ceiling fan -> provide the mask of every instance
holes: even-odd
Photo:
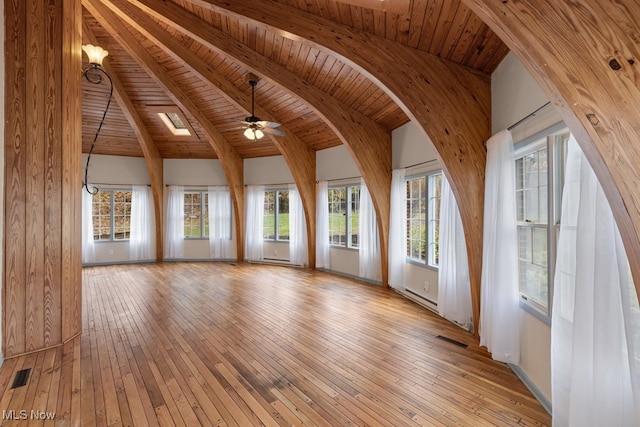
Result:
[[[276,122],[264,121],[254,115],[254,91],[258,81],[257,77],[250,74],[248,82],[251,87],[251,115],[245,118],[243,122],[244,134],[247,139],[254,141],[261,139],[264,135],[285,136],[284,132],[277,128],[282,125]]]

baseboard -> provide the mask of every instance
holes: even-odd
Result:
[[[437,303],[409,289],[394,289],[394,290],[403,296],[424,307],[437,314],[438,314]]]
[[[383,282],[364,278],[354,275],[334,270],[323,268],[317,268],[317,270],[323,271],[328,273],[335,274],[335,275],[367,283],[381,286]]]
[[[552,415],[552,404],[534,383],[530,379],[526,374],[519,366],[511,364],[507,364],[516,375],[531,392],[549,414]]]

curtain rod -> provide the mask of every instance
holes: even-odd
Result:
[[[410,165],[403,167],[403,169],[407,169],[418,166],[431,163],[433,162],[437,162],[439,160],[437,159],[433,159],[426,161]]]
[[[325,181],[330,182],[348,180],[352,180],[358,178],[363,178],[360,176],[354,176],[352,177],[348,177],[342,178],[328,179],[323,181]],[[316,183],[319,183],[321,181],[316,181]]]
[[[215,185],[205,184],[201,185],[189,184],[165,184],[166,187],[174,186],[193,187],[229,187],[226,185]]]
[[[507,128],[510,131],[521,124],[526,121],[530,118],[533,117],[539,112],[543,109],[550,105],[551,105],[551,101],[549,101],[531,113],[524,117]]]
[[[295,185],[295,183],[270,183],[268,184],[245,184],[244,186],[246,187],[252,185],[260,185],[265,187],[273,187],[289,185]]]
[[[94,186],[114,186],[131,187],[135,185],[141,185],[150,187],[152,185],[148,184],[125,184],[105,183],[96,183],[90,182],[89,185]]]

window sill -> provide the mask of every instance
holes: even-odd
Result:
[[[427,264],[426,263],[410,259],[411,258],[406,258],[405,261],[406,264],[411,264],[420,267],[437,272],[439,271],[438,267],[434,267]]]
[[[521,297],[519,301],[519,307],[537,319],[549,326],[551,326],[551,320],[550,316],[543,312],[533,306],[528,302]]]
[[[94,240],[94,244],[98,244],[115,243],[129,243],[130,239],[123,239],[121,240]]]
[[[359,248],[352,248],[344,246],[332,245],[330,245],[330,249],[346,250],[349,251],[355,252],[359,252]]]

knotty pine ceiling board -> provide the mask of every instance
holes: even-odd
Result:
[[[363,31],[451,60],[485,73],[491,73],[509,51],[487,26],[457,0],[413,0],[408,14],[400,15],[341,3],[331,0],[274,0],[279,3]],[[188,0],[170,0],[234,39],[282,66],[310,84],[327,92],[345,105],[369,117],[390,131],[408,122],[408,118],[389,96],[366,77],[337,58],[324,52],[310,44],[288,39],[262,25],[255,25],[195,4]],[[243,137],[240,123],[250,108],[250,88],[246,81],[247,68],[233,59],[208,48],[166,24],[154,21],[185,47],[193,51],[218,73],[246,95],[247,104],[239,107],[215,90],[210,90],[205,81],[127,25],[137,39],[166,71],[194,100],[197,106],[222,133],[243,157],[278,154],[274,144],[267,138],[257,142],[250,142]],[[162,157],[187,158],[191,157],[216,158],[200,125],[184,112],[197,134],[189,140],[176,140],[166,135],[166,130],[159,126],[157,114],[144,111],[147,105],[174,105],[173,101],[111,37],[88,12],[84,11],[84,17],[101,44],[110,51],[109,58],[141,118],[158,144]],[[256,90],[256,104],[268,112],[259,115],[262,119],[281,122],[291,132],[315,150],[340,145],[340,140],[330,128],[305,102],[286,90],[263,79]],[[113,142],[113,151],[141,154],[135,135],[117,105],[112,105],[113,116],[107,118],[105,128]],[[84,105],[83,118],[83,147],[87,147],[87,139],[92,138],[91,126],[98,123],[100,93],[93,95],[83,86]]]

